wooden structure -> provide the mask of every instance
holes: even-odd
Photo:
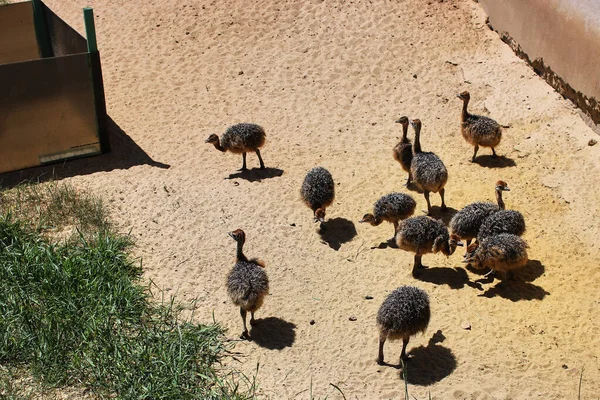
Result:
[[[109,150],[106,128],[106,110],[99,52],[97,48],[92,8],[83,9],[87,40],[68,25],[39,0],[0,5],[0,172],[12,171],[64,160],[99,154]]]

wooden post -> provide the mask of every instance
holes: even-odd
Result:
[[[51,57],[53,56],[52,46],[51,45],[47,26],[44,13],[43,4],[41,0],[32,0],[33,11],[34,15],[34,24],[40,57],[42,58]]]
[[[93,86],[94,99],[97,122],[97,129],[100,146],[102,153],[106,153],[110,150],[110,146],[108,138],[107,125],[107,118],[105,98],[99,52],[97,46],[93,9],[87,6],[83,11],[87,42],[87,46],[90,59],[91,75]]]

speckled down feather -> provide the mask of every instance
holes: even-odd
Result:
[[[466,260],[475,268],[482,269],[486,267],[498,271],[506,271],[524,266],[528,261],[527,249],[529,245],[521,238],[513,234],[502,233],[498,235],[488,237],[482,240],[473,254],[468,256]]]
[[[503,233],[508,233],[520,236],[525,232],[526,228],[524,218],[520,212],[513,210],[500,210],[492,214],[484,220],[477,235],[478,240],[480,241],[485,238]]]
[[[430,320],[430,311],[429,298],[426,292],[418,288],[411,286],[402,286],[391,292],[382,304],[377,315],[377,322],[379,329],[391,339],[407,337],[426,330]]]
[[[437,192],[444,187],[448,178],[448,172],[444,164],[438,156],[431,152],[421,152],[413,154],[411,166],[411,172],[414,182],[418,184],[423,190],[431,192]]]
[[[269,288],[269,281],[265,270],[254,260],[248,261],[238,261],[227,276],[227,291],[233,303],[239,306],[246,311],[254,311],[259,308],[262,304],[264,297],[268,292]]]
[[[403,193],[395,192],[382,196],[374,205],[374,215],[375,219],[387,220],[391,222],[407,218],[415,212],[416,202],[411,196]]]
[[[502,130],[499,124],[494,120],[488,117],[474,114],[468,114],[462,125],[462,135],[467,141],[473,145],[478,145],[486,147],[494,147],[498,145],[501,139],[502,134]]]
[[[258,125],[249,123],[239,123],[228,128],[221,138],[221,146],[234,153],[241,153],[250,151],[254,151],[262,146],[265,141],[265,132],[263,128]]]
[[[476,237],[484,220],[491,215],[499,210],[498,205],[490,202],[476,202],[468,205],[455,214],[451,220],[449,225],[451,232],[458,235],[464,240],[472,239]]]
[[[322,167],[315,167],[308,172],[303,182],[301,189],[301,196],[304,201],[313,211],[320,208],[329,206],[333,201],[335,196],[335,189],[333,179],[329,171]]]
[[[393,155],[395,160],[399,162],[401,166],[404,171],[408,172],[410,171],[413,155],[412,144],[409,139],[404,139],[396,145],[393,150]]]
[[[395,237],[396,242],[399,248],[410,251],[415,251],[418,249],[420,253],[424,253],[433,252],[432,247],[436,238],[440,237],[441,241],[447,244],[450,238],[448,230],[445,225],[441,221],[430,218],[426,216],[410,217],[403,221],[399,227]]]

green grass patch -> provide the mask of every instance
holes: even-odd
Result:
[[[193,315],[182,321],[180,308],[174,301],[158,302],[153,300],[149,287],[141,285],[142,263],[131,261],[128,252],[131,243],[128,237],[112,233],[105,223],[86,225],[85,221],[106,214],[97,210],[93,198],[83,196],[67,186],[61,188],[55,187],[51,190],[36,188],[21,188],[9,196],[32,196],[40,208],[22,204],[4,209],[5,213],[0,216],[0,398],[37,398],[51,388],[77,392],[90,398],[103,397],[130,399],[244,399],[253,397],[254,382],[236,372],[220,367],[220,361],[229,354],[230,346],[224,339],[223,330],[218,324],[200,325],[192,322]],[[77,240],[54,241],[43,233],[45,229],[73,223],[87,227]],[[55,220],[48,210],[62,210],[72,208],[69,212]],[[25,222],[14,215],[32,218],[33,222]],[[17,202],[7,201],[4,206],[25,201],[20,198]],[[8,193],[0,192],[3,201]]]

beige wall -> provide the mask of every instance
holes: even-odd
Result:
[[[600,100],[600,0],[478,0],[489,17],[489,22],[493,29],[512,38],[513,48],[517,47],[532,63],[538,72],[562,93],[576,102],[579,106],[590,114],[596,123],[600,123],[600,106],[595,102]],[[565,82],[556,82],[557,76]],[[564,88],[565,83],[572,88]]]

